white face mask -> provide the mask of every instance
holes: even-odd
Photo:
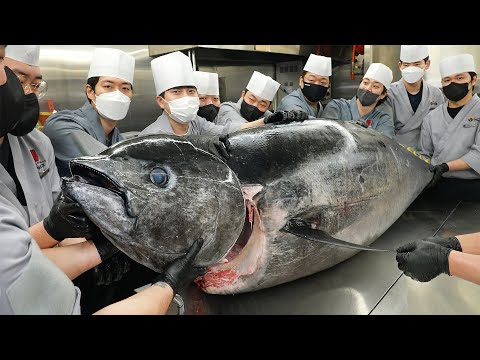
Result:
[[[131,100],[129,97],[118,90],[111,92],[103,93],[96,96],[96,101],[92,101],[96,104],[96,109],[99,115],[107,119],[116,121],[121,120],[125,118],[127,114]]]
[[[425,70],[415,66],[410,66],[403,69],[401,70],[402,76],[405,81],[411,84],[414,83],[418,81],[423,77]]]
[[[169,101],[163,100],[168,103],[170,108],[170,116],[176,121],[183,124],[186,124],[192,121],[197,115],[199,107],[199,98],[192,96],[184,96],[184,97]]]

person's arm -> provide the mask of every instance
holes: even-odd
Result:
[[[375,130],[381,133],[390,138],[393,138],[395,134],[395,130],[393,120],[393,118],[389,115],[385,113],[381,116],[379,123],[379,124]]]
[[[468,152],[459,159],[448,163],[450,171],[454,171],[465,170],[471,169],[480,174],[480,126],[477,126],[475,138],[473,143],[470,148]]]
[[[267,124],[287,124],[293,122],[302,122],[308,119],[308,114],[302,110],[291,110],[289,111],[277,111],[271,114],[266,115],[265,117],[242,125],[242,129],[259,126]]]
[[[475,233],[460,235],[455,236],[458,240],[464,253],[476,255],[480,255],[480,232],[476,233]]]
[[[38,245],[40,249],[50,248],[58,244],[58,241],[51,237],[44,228],[43,221],[40,222],[31,226],[28,230],[33,239],[37,242]]]
[[[49,170],[44,176],[43,180],[46,184],[50,184],[51,188],[52,198],[53,203],[57,198],[61,190],[61,181],[55,159],[54,149],[49,138],[47,136],[45,146],[48,150],[47,154],[48,154],[47,162],[48,162],[47,166]]]
[[[43,253],[68,276],[71,281],[86,271],[101,263],[101,259],[98,250],[92,240],[86,241],[76,244],[67,246],[42,249]]]
[[[198,117],[198,125],[200,128],[200,132],[201,134],[212,135],[225,135],[232,132],[239,130],[241,126],[240,124],[218,125],[208,121],[202,117]]]
[[[203,240],[199,239],[194,242],[185,255],[173,261],[153,282],[152,286],[130,297],[99,310],[94,314],[107,315],[119,314],[154,315],[161,315],[166,313],[174,295],[180,287],[199,276],[205,273],[207,267],[197,267],[193,265],[193,261],[203,245]]]
[[[162,315],[166,313],[173,299],[174,294],[172,288],[167,284],[163,283],[165,286],[153,285],[145,289],[138,293],[133,295],[128,298],[107,306],[94,313],[94,315]]]
[[[478,255],[467,254],[462,252],[452,251],[449,256],[448,259],[450,273],[451,275],[474,283],[480,286],[480,256]]]
[[[331,100],[325,107],[321,115],[322,118],[337,120],[341,119],[340,118],[340,109],[336,102],[337,101]]]
[[[457,159],[446,163],[437,164],[430,169],[433,173],[432,179],[426,188],[430,188],[435,187],[442,178],[444,173],[451,171],[455,171],[466,170],[470,169],[470,167],[465,161],[461,159]]]
[[[432,138],[431,133],[432,135],[431,128],[429,119],[431,114],[430,112],[424,119],[422,123],[419,142],[418,151],[420,155],[429,159],[431,158],[434,152],[434,147]]]
[[[237,110],[234,103],[222,103],[219,110],[216,121],[216,125],[221,125],[229,127],[236,126],[240,126],[248,121],[244,119]]]
[[[265,125],[264,118],[260,118],[260,119],[253,121],[244,123],[240,125],[240,129],[246,129],[261,126]]]
[[[449,161],[447,164],[449,168],[449,171],[458,171],[471,169],[471,167],[462,159],[456,159],[458,160]]]

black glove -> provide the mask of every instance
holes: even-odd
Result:
[[[88,239],[93,238],[99,232],[98,228],[86,215],[80,205],[62,192],[57,197],[49,214],[43,221],[44,227],[47,233],[53,238],[58,241],[61,241],[66,238],[73,238],[84,237]]]
[[[92,239],[91,239],[94,244],[96,247],[102,262],[104,262],[110,258],[115,254],[119,252],[119,249],[112,244],[110,240],[108,240],[99,230],[97,235],[96,233]]]
[[[170,285],[174,293],[185,284],[202,275],[207,271],[207,267],[196,267],[192,266],[193,261],[203,245],[203,239],[198,239],[193,244],[188,251],[183,257],[177,259],[170,264],[163,273],[162,273],[152,282],[164,282]]]
[[[278,111],[272,114],[268,117],[264,118],[264,123],[267,124],[275,123],[276,124],[285,124],[296,121],[301,122],[308,119],[308,114],[301,110],[291,110],[289,111]]]
[[[398,268],[408,276],[415,280],[423,282],[429,281],[443,273],[450,275],[448,259],[450,252],[453,250],[431,242],[419,240],[396,248],[397,253],[396,258],[398,264]]]
[[[452,237],[432,237],[424,238],[423,241],[426,241],[438,244],[444,247],[457,251],[462,252],[463,250],[459,241],[455,236],[450,236]]]
[[[118,252],[112,256],[105,261],[100,264],[96,266],[92,269],[93,273],[93,280],[96,285],[108,285],[114,282],[121,280],[125,274],[135,267],[137,263],[129,258],[129,257],[122,252]]]
[[[426,187],[426,189],[430,188],[435,187],[442,177],[442,174],[449,171],[449,167],[446,163],[442,163],[442,164],[437,165],[430,168],[430,171],[433,172],[433,177],[429,184]]]
[[[185,135],[184,137],[194,145],[194,146],[206,151],[219,158],[225,162],[230,158],[230,144],[228,140],[228,135],[224,135],[220,136],[216,135]]]

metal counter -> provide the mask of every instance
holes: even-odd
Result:
[[[326,270],[298,280],[255,292],[233,295],[212,295],[203,293],[193,284],[180,291],[185,303],[185,315],[280,315],[347,314],[363,315],[424,314],[480,314],[480,286],[443,274],[427,283],[417,282],[405,276],[397,267],[394,253],[361,251],[349,259]],[[477,220],[480,214],[480,202],[448,201],[439,201],[419,197],[383,235],[372,244],[376,247],[394,249],[404,243],[437,234],[439,236],[476,232],[480,232],[480,227]]]

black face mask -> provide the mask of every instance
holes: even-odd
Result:
[[[458,101],[462,99],[467,95],[469,91],[468,86],[469,83],[464,83],[460,84],[452,82],[450,84],[442,88],[445,95],[449,100],[457,102]]]
[[[0,86],[0,137],[4,136],[14,128],[20,120],[23,112],[24,111],[25,97],[23,88],[18,78],[10,68],[4,67],[7,79],[6,83]]]
[[[14,128],[9,132],[15,136],[23,136],[29,133],[34,129],[37,124],[39,117],[39,105],[37,97],[34,93],[29,93],[31,94],[25,95],[25,101],[23,114],[21,115],[20,120]]]
[[[243,100],[241,104],[241,107],[240,112],[243,118],[250,122],[256,120],[260,118],[264,115],[265,112],[260,111],[256,106],[251,106],[253,105],[248,104]]]
[[[208,121],[213,122],[217,115],[220,108],[212,104],[209,104],[204,106],[199,107],[199,109],[197,113],[197,115],[204,118]]]
[[[304,81],[304,87],[305,88],[301,89],[303,94],[309,101],[314,102],[318,102],[325,97],[326,94],[328,90],[328,87],[327,87],[320,85],[309,83]]]
[[[362,106],[369,106],[375,103],[375,102],[380,95],[375,94],[367,90],[362,89],[358,88],[357,93],[357,97],[359,100]]]

